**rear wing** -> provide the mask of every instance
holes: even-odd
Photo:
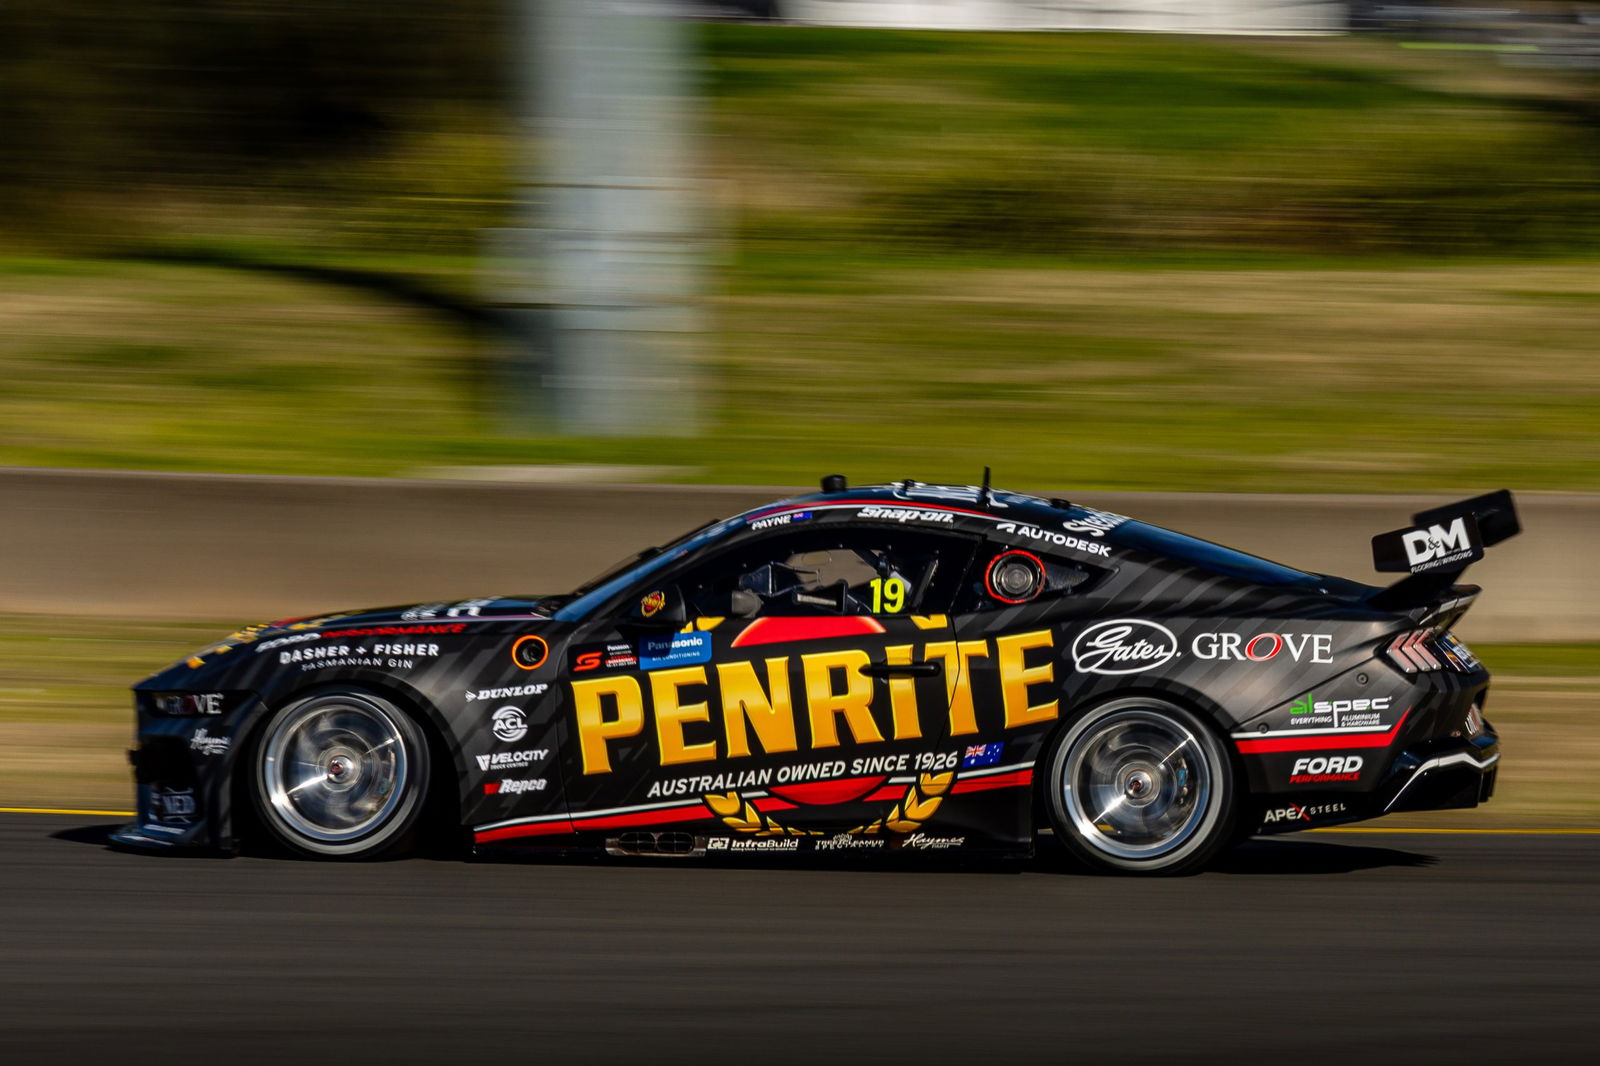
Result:
[[[1409,575],[1372,598],[1375,606],[1390,608],[1416,607],[1431,602],[1471,564],[1482,558],[1486,549],[1521,532],[1511,491],[1503,490],[1415,514],[1411,526],[1376,535],[1372,539],[1374,566],[1379,572],[1403,572]]]

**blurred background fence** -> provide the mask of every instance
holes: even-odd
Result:
[[[137,619],[216,619],[236,624],[381,603],[451,601],[478,595],[546,594],[563,591],[651,544],[661,544],[700,525],[806,489],[716,486],[495,485],[379,479],[332,479],[0,469],[0,539],[24,565],[0,568],[0,616],[13,612]],[[1387,585],[1394,578],[1371,569],[1371,535],[1404,524],[1411,513],[1449,501],[1437,497],[1099,492],[1080,502],[1175,528],[1309,569]],[[1460,628],[1467,640],[1494,642],[1600,642],[1600,559],[1590,549],[1600,517],[1600,496],[1543,493],[1518,500],[1526,533],[1473,567],[1469,578],[1488,590]]]

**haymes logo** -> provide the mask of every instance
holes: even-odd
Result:
[[[1169,629],[1157,623],[1136,619],[1115,619],[1095,624],[1078,635],[1072,648],[1075,669],[1080,672],[1113,675],[1143,672],[1168,662],[1177,655],[1177,639]]]

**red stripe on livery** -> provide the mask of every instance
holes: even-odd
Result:
[[[759,619],[749,625],[732,641],[732,648],[783,642],[881,634],[886,632],[885,627],[872,616],[836,616],[832,617],[771,617]]]
[[[1237,745],[1241,753],[1250,754],[1354,748],[1379,748],[1391,746],[1409,714],[1409,708],[1388,732],[1372,733],[1331,734],[1315,736],[1284,737],[1258,740],[1237,740]]]
[[[702,803],[697,803],[678,807],[662,808],[625,814],[584,818],[580,816],[569,821],[556,821],[504,827],[475,832],[475,841],[482,843],[525,837],[564,834],[578,831],[645,826],[711,819],[715,817]],[[796,805],[774,797],[764,797],[752,801],[757,809],[763,811],[794,809]]]
[[[528,837],[556,835],[588,830],[647,826],[713,819],[715,815],[701,803],[609,816],[573,818],[569,821],[555,821],[503,827],[475,832],[474,837],[479,844]],[[906,787],[895,785],[877,787],[884,778],[859,778],[843,781],[818,782],[784,789],[790,796],[798,790],[804,790],[802,803],[847,802],[864,796],[867,801],[898,800],[906,794]],[[1025,769],[1015,772],[957,781],[950,790],[954,794],[1030,786],[1034,771]],[[793,810],[798,804],[773,794],[750,801],[760,811]],[[820,799],[823,786],[838,789],[847,799]]]
[[[800,805],[828,805],[849,802],[860,798],[886,781],[886,776],[869,777],[815,782],[771,787],[770,791],[775,795]]]
[[[962,780],[958,780],[951,789],[952,793],[967,793],[997,789],[1028,786],[1032,784],[1033,769],[1025,769],[1016,772]]]

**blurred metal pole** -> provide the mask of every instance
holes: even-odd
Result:
[[[526,145],[516,228],[502,241],[497,302],[519,335],[518,350],[510,353],[505,392],[515,431],[617,436],[691,433],[696,425],[695,357],[700,315],[697,303],[704,243],[693,187],[691,57],[695,24],[674,15],[675,0],[521,0],[521,124]]]

